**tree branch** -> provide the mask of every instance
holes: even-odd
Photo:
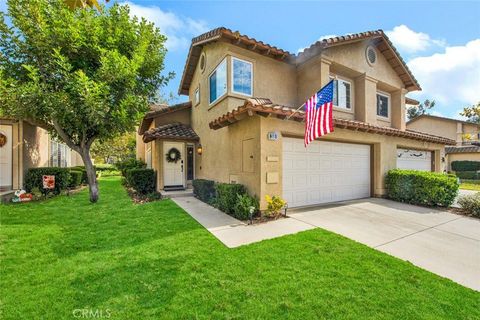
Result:
[[[81,153],[81,151],[80,147],[73,143],[71,140],[60,125],[58,123],[56,120],[53,120],[53,125],[55,129],[59,135],[68,146],[79,153]]]

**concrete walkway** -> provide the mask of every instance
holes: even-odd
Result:
[[[311,229],[316,227],[298,220],[288,218],[261,224],[248,225],[193,197],[183,197],[171,199],[189,214],[225,245],[230,248],[270,239]]]
[[[444,211],[410,205],[387,200],[374,198],[340,203],[326,206],[289,210],[289,218],[250,226],[192,197],[172,199],[226,246],[231,248],[319,227],[342,235],[371,247],[412,263],[418,266],[480,292],[480,220],[457,215]]]

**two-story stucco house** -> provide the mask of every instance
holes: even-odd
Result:
[[[218,28],[194,38],[189,51],[178,93],[188,96],[189,102],[174,106],[157,106],[145,116],[139,128],[137,155],[158,172],[158,189],[187,187],[192,179],[203,178],[223,182],[234,182],[244,184],[252,195],[258,196],[264,209],[264,195],[279,195],[287,199],[290,208],[374,196],[385,195],[384,176],[387,171],[398,167],[442,171],[445,144],[451,144],[455,141],[435,135],[406,130],[405,121],[405,95],[410,91],[420,90],[420,86],[392,44],[381,30],[327,39],[318,42],[296,55],[225,28]],[[335,82],[334,107],[334,131],[304,148],[304,111],[294,111],[332,78]],[[176,148],[181,154],[181,159],[176,162],[166,159]]]
[[[480,161],[480,125],[470,122],[454,119],[430,115],[421,115],[407,122],[407,129],[415,130],[424,132],[445,137],[455,141],[456,145],[446,147],[447,170],[451,170],[451,163],[454,161],[461,161],[465,160],[472,161]]]
[[[0,119],[0,199],[10,197],[14,190],[23,188],[24,175],[29,168],[54,166],[63,167],[82,165],[83,161],[78,153],[74,152],[64,144],[52,139],[46,130],[37,126],[33,125],[26,121],[19,121],[3,116]]]

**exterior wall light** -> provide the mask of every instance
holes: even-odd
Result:
[[[202,155],[203,151],[202,145],[200,143],[197,147],[197,153],[198,155]]]

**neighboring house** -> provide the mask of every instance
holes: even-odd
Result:
[[[52,139],[46,130],[33,125],[26,121],[20,121],[14,120],[4,117],[0,117],[0,198],[9,196],[14,190],[22,188],[24,183],[24,175],[29,168],[53,166],[64,167],[74,166],[83,164],[80,155],[70,150],[67,146]]]
[[[456,142],[454,146],[445,147],[448,166],[446,170],[451,170],[451,162],[456,161],[463,160],[480,161],[480,125],[473,123],[460,120],[429,115],[421,115],[407,122],[407,128],[445,137]]]
[[[392,44],[381,30],[327,39],[318,42],[296,55],[225,28],[218,28],[193,39],[186,62],[179,90],[180,94],[188,96],[189,102],[173,106],[154,106],[144,117],[138,131],[137,156],[157,171],[158,189],[187,188],[193,179],[203,178],[218,181],[244,184],[252,195],[256,195],[261,201],[261,207],[265,208],[265,195],[280,195],[288,201],[289,207],[295,207],[374,196],[385,195],[384,175],[387,171],[399,167],[443,171],[444,146],[455,141],[435,135],[405,130],[405,94],[410,91],[420,90],[420,86]],[[335,79],[334,114],[335,131],[304,147],[304,111],[294,111],[331,79]],[[165,159],[176,148],[181,154],[181,159],[176,162]]]

